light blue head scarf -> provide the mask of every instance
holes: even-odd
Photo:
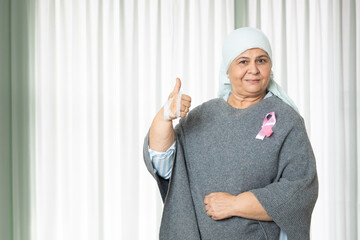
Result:
[[[268,39],[262,31],[258,29],[250,27],[246,27],[237,29],[231,32],[225,40],[223,45],[222,54],[223,59],[221,64],[219,76],[219,89],[218,96],[223,97],[231,91],[231,86],[230,81],[227,77],[227,72],[230,65],[235,58],[246,50],[254,48],[259,48],[265,51],[269,56],[272,63],[272,53],[270,43]],[[274,81],[273,77],[273,73],[271,71],[270,79],[267,90],[271,92],[293,108],[294,110],[299,111],[294,103],[280,86]]]

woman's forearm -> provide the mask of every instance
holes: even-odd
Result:
[[[245,192],[236,196],[235,200],[236,202],[233,212],[233,215],[236,216],[251,219],[265,221],[272,221],[272,218],[268,215],[266,211],[256,197],[252,192]]]
[[[173,144],[175,137],[172,120],[165,120],[164,117],[164,111],[162,107],[159,112],[158,112],[153,120],[149,133],[149,146],[152,150],[160,152],[164,152]]]

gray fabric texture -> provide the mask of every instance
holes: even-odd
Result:
[[[180,120],[179,124],[175,127],[176,143],[176,155],[171,180],[165,180],[158,176],[151,163],[148,151],[148,134],[145,138],[143,153],[147,168],[157,181],[164,203],[164,207],[160,231],[160,239],[205,239],[278,239],[280,228],[286,233],[291,240],[304,240],[309,239],[311,216],[318,194],[318,186],[315,159],[306,131],[302,117],[288,105],[275,96],[271,96],[245,109],[237,109],[232,107],[222,98],[217,98],[204,103],[190,111],[187,117]],[[236,195],[248,191],[253,192],[274,222],[259,221],[237,217],[216,221],[207,216],[203,200],[205,196],[213,192],[226,192]],[[275,112],[277,121],[273,129],[274,133],[268,138],[261,140],[255,138],[261,128],[265,115],[270,112]]]

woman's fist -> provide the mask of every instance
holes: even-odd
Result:
[[[191,106],[191,97],[180,92],[181,84],[181,80],[178,78],[176,78],[176,84],[173,90],[170,94],[167,101],[164,106],[164,119],[167,120],[172,120],[177,118],[180,117],[182,118],[186,116],[189,111],[189,109]]]
[[[208,195],[204,198],[204,202],[205,206],[206,214],[214,220],[220,220],[228,218],[234,216],[234,212],[236,204],[236,196],[233,195],[229,193],[221,192],[215,192]]]

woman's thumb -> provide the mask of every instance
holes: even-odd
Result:
[[[173,92],[179,93],[180,92],[181,84],[181,80],[178,78],[176,78],[176,84],[174,88]]]

